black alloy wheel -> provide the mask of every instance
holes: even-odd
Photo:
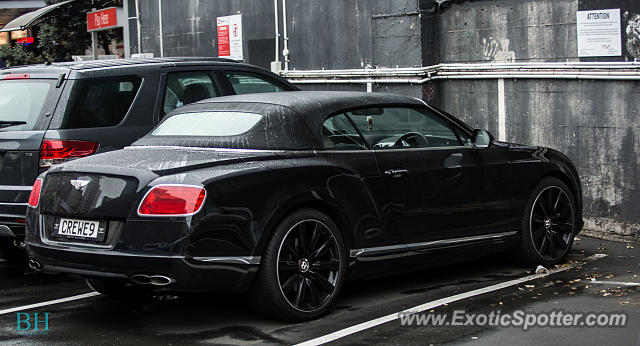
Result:
[[[347,259],[344,243],[336,225],[326,214],[314,209],[301,209],[285,217],[278,225],[268,241],[261,257],[260,267],[250,291],[250,297],[253,307],[264,314],[282,320],[299,322],[318,318],[327,312],[337,299],[346,275]]]
[[[556,260],[562,257],[571,243],[574,232],[574,209],[573,204],[566,192],[560,186],[548,186],[538,194],[532,208],[530,218],[530,227],[535,248],[539,255],[545,259],[552,261]]]
[[[336,290],[336,284],[339,276],[341,253],[336,239],[327,226],[318,220],[309,219],[301,221],[293,226],[286,235],[280,246],[278,254],[278,265],[277,272],[280,289],[288,303],[295,309],[306,312],[312,312],[321,308],[332,296]]]
[[[574,237],[578,231],[576,219],[576,201],[570,188],[563,182],[557,178],[549,177],[542,180],[531,194],[523,215],[521,238],[519,246],[513,253],[514,257],[521,262],[531,265],[536,265],[540,264],[546,266],[557,264],[564,260],[572,246]]]

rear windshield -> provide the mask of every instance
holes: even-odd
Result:
[[[317,143],[304,120],[291,109],[283,106],[263,103],[209,102],[203,102],[184,106],[170,113],[149,133],[132,145],[155,146],[176,146],[243,149],[303,150],[316,147]]]
[[[262,119],[262,115],[254,113],[239,112],[211,111],[209,112],[198,112],[177,114],[167,119],[158,126],[151,134],[153,136],[236,136],[244,133],[248,131],[253,127]]]
[[[10,131],[21,130],[26,131],[35,129],[40,115],[50,90],[53,88],[52,82],[41,80],[9,80],[0,82],[0,131]]]

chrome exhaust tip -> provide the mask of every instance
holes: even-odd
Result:
[[[166,276],[160,275],[154,275],[150,277],[150,283],[151,285],[160,286],[164,286],[172,284],[175,281],[171,278]]]
[[[164,286],[169,285],[175,282],[175,280],[169,277],[162,275],[153,275],[141,274],[137,274],[130,277],[131,281],[139,285],[143,285]]]
[[[40,271],[42,270],[42,266],[40,262],[34,259],[29,259],[28,264],[31,269],[35,271]]]
[[[142,285],[147,285],[151,283],[151,279],[148,275],[142,274],[138,274],[131,276],[131,282],[132,280],[135,284]]]

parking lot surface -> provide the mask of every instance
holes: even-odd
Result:
[[[502,255],[420,272],[380,279],[347,283],[335,309],[319,320],[296,324],[276,322],[255,315],[242,295],[203,294],[178,296],[158,296],[143,300],[119,300],[92,293],[81,280],[63,276],[34,273],[20,266],[0,262],[0,342],[4,344],[92,345],[131,344],[177,345],[182,344],[295,344],[304,342],[366,345],[447,344],[491,345],[502,344],[537,345],[541,344],[574,345],[640,345],[640,245],[629,243],[608,241],[580,236],[576,242],[566,264],[551,269],[550,273],[534,274],[535,269],[513,265]],[[581,325],[568,327],[532,326],[526,330],[521,326],[490,325],[479,319],[465,325],[456,325],[450,317],[463,310],[467,317],[458,321],[466,322],[468,317],[481,315],[552,312],[557,310],[577,314],[623,314],[627,320],[624,326],[610,327],[588,327]],[[406,310],[432,315],[448,315],[443,325],[403,325],[399,313]],[[48,314],[48,330],[28,330],[26,324],[17,324],[28,316],[33,320],[35,313]]]

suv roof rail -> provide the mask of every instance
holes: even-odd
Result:
[[[21,68],[22,67],[47,66],[60,67],[75,70],[124,66],[151,64],[176,63],[183,62],[210,62],[233,63],[241,63],[231,59],[212,57],[163,57],[161,58],[144,58],[122,59],[96,60],[61,62],[47,62],[43,64],[30,65],[10,66],[5,67],[1,69]]]

